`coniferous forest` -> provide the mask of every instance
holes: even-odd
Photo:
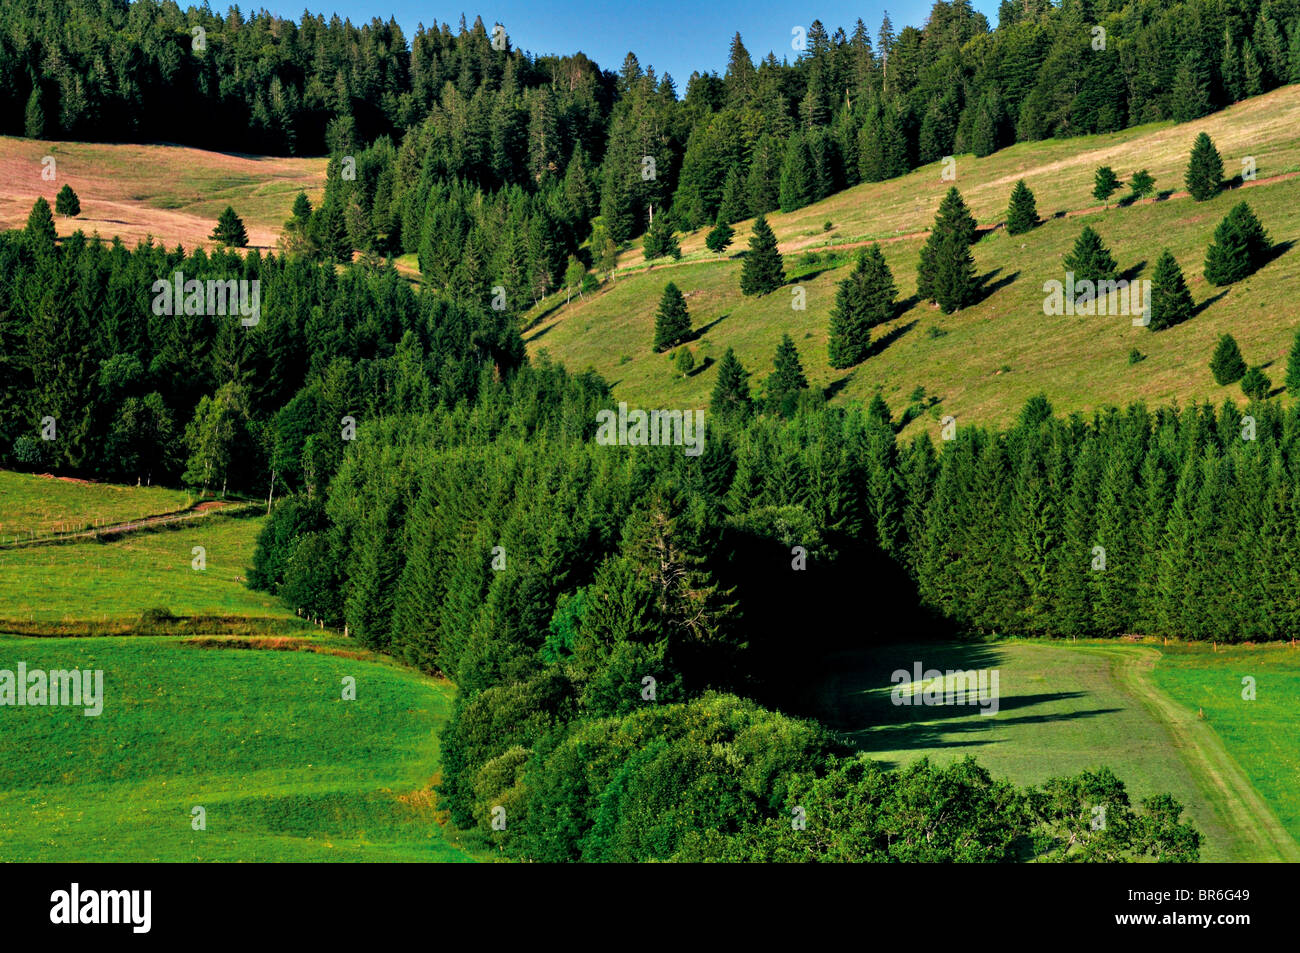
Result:
[[[159,141],[258,155],[330,156],[322,202],[298,197],[276,249],[129,247],[110,236],[56,238],[50,205],[38,201],[24,230],[0,233],[0,464],[8,468],[265,498],[268,510],[247,583],[377,651],[456,683],[456,703],[442,735],[439,802],[459,829],[478,829],[510,858],[550,861],[731,860],[828,861],[1197,860],[1200,839],[1170,794],[1130,800],[1109,768],[1017,787],[970,760],[885,769],[805,711],[798,690],[829,654],[913,631],[936,639],[1165,637],[1228,644],[1300,638],[1300,404],[1269,401],[1266,379],[1248,404],[1112,407],[1084,414],[1037,396],[1002,430],[968,422],[902,439],[912,408],[838,403],[809,387],[789,336],[762,394],[730,351],[722,358],[702,452],[598,443],[598,413],[618,407],[616,383],[526,352],[520,317],[546,295],[612,271],[619,251],[644,234],[647,259],[680,256],[673,233],[758,219],[743,290],[762,296],[785,280],[765,218],[963,152],[982,157],[1013,144],[1192,119],[1300,79],[1300,0],[1003,0],[995,28],[965,0],[935,3],[925,25],[811,23],[805,56],[754,59],[737,33],[724,74],[661,75],[629,53],[620,66],[517,49],[481,20],[403,33],[396,23],[195,10],[153,0],[22,0],[0,8],[0,134],[43,140]],[[871,327],[891,318],[898,289],[875,245],[845,282],[833,316],[832,364],[847,367],[866,358]],[[948,314],[971,302],[973,222],[954,188],[923,254],[917,290]],[[259,281],[262,308],[255,324],[154,308],[156,280]],[[662,301],[655,351],[691,342],[689,303],[673,284]],[[1217,271],[1237,282],[1269,249],[1248,207],[1233,220],[1260,241]],[[1177,264],[1160,263],[1160,289],[1180,316],[1191,309]],[[841,822],[811,839],[789,821],[793,809]],[[1013,200],[1018,235],[1038,222],[1023,181]],[[1089,805],[1115,804],[1108,829],[1089,828]],[[399,255],[415,255],[418,283],[393,267]],[[33,421],[56,419],[60,439],[43,441]],[[1094,24],[1113,38],[1097,50]]]

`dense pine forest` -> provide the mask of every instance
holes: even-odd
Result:
[[[1136,633],[1229,641],[1300,637],[1300,412],[1275,405],[1107,410],[1086,418],[1036,399],[1001,433],[969,425],[900,443],[905,416],[884,405],[833,407],[808,389],[788,338],[775,387],[753,396],[738,361],[723,359],[703,452],[597,444],[597,412],[616,406],[607,381],[525,356],[518,316],[575,274],[608,271],[621,247],[655,223],[667,233],[800,207],[859,182],[886,179],[958,151],[984,155],[1016,141],[1108,131],[1158,119],[1187,120],[1300,77],[1300,2],[1003,2],[996,30],[966,2],[936,3],[924,28],[810,26],[804,54],[755,61],[736,35],[724,76],[693,73],[683,91],[630,55],[615,73],[580,55],[536,57],[499,42],[482,22],[422,29],[408,42],[394,22],[362,25],[104,0],[31,0],[0,11],[0,132],[33,138],[174,141],[213,149],[331,156],[321,207],[299,197],[276,251],[192,250],[57,236],[43,199],[23,231],[0,234],[0,464],[268,496],[270,513],[248,581],[373,648],[456,681],[458,704],[444,734],[442,799],[458,827],[480,827],[513,856],[544,860],[742,859],[951,860],[1196,858],[1197,838],[1167,795],[1134,808],[1105,769],[1018,790],[970,762],[886,772],[860,760],[821,726],[786,714],[800,673],[826,651],[913,630],[939,635],[1113,636]],[[259,322],[153,310],[153,284],[180,271],[187,278],[260,282]],[[810,842],[791,825],[792,808],[824,819],[865,803],[871,821]],[[1089,832],[1087,804],[1116,804],[1110,829]],[[418,289],[383,259],[416,254]],[[38,422],[50,417],[59,436],[43,440]]]

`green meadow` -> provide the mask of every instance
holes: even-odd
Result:
[[[71,531],[98,524],[122,522],[145,516],[185,509],[194,499],[188,492],[160,487],[139,487],[97,483],[0,470],[0,544],[17,535],[44,535],[64,530]]]
[[[907,643],[847,653],[828,659],[823,676],[810,684],[804,707],[847,735],[859,750],[897,767],[924,755],[943,763],[971,754],[994,774],[1022,784],[1038,784],[1049,778],[1107,764],[1126,785],[1132,802],[1166,790],[1183,803],[1187,816],[1201,832],[1203,861],[1300,860],[1296,840],[1276,830],[1276,815],[1293,819],[1295,812],[1282,785],[1267,787],[1252,776],[1268,804],[1264,807],[1245,779],[1232,776],[1233,758],[1215,760],[1201,750],[1217,744],[1212,732],[1188,733],[1178,719],[1189,717],[1185,668],[1176,652],[1156,663],[1154,679],[1144,668],[1158,655],[1154,648],[1117,643],[1043,643],[1012,641],[977,645]],[[937,670],[999,669],[1000,702],[996,715],[981,715],[980,708],[894,705],[891,676],[896,669],[911,671],[915,660]],[[1223,740],[1243,766],[1258,761],[1294,773],[1300,743],[1278,725],[1260,730],[1269,740],[1254,739],[1250,728]],[[1279,683],[1294,686],[1300,678],[1300,660],[1277,660]],[[1209,677],[1226,680],[1226,667],[1211,667]],[[1160,695],[1166,690],[1181,706]]]

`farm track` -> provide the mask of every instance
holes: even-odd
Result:
[[[184,510],[169,512],[90,528],[73,532],[46,534],[0,542],[0,549],[10,550],[40,546],[58,545],[108,537],[118,537],[151,530],[162,526],[193,521],[216,515],[230,515],[244,511],[254,504],[206,501]]]
[[[1090,649],[1111,656],[1113,675],[1117,683],[1141,702],[1169,733],[1173,744],[1199,785],[1249,855],[1239,859],[1255,862],[1300,862],[1300,847],[1286,830],[1209,724],[1165,695],[1147,677],[1162,654],[1155,648],[1124,647],[1115,649]]]

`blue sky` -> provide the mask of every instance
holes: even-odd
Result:
[[[449,22],[455,28],[463,11],[469,24],[479,14],[489,29],[495,21],[505,25],[513,45],[535,53],[585,53],[604,68],[616,70],[629,50],[635,52],[643,67],[653,65],[658,73],[670,72],[682,96],[692,69],[724,71],[731,36],[738,30],[755,59],[774,51],[778,59],[797,55],[791,47],[792,27],[820,19],[830,32],[842,25],[847,33],[860,16],[875,36],[885,9],[896,29],[923,23],[932,4],[929,0],[896,0],[849,3],[837,0],[811,4],[781,0],[727,0],[721,4],[704,0],[634,0],[630,3],[590,0],[555,3],[489,0],[477,6],[400,0],[306,0],[312,13],[337,14],[358,23],[393,16],[409,37],[418,23]],[[277,14],[297,18],[303,8],[302,0],[264,0],[241,5],[246,11],[264,6]],[[998,0],[974,0],[973,6],[987,16],[991,26],[996,26]],[[227,0],[212,0],[213,9],[225,7]]]

